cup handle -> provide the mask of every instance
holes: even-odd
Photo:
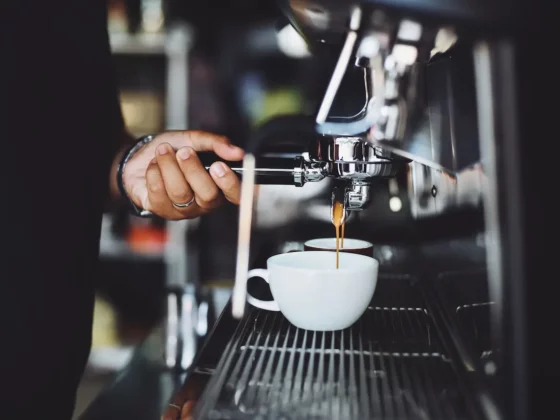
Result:
[[[272,311],[280,311],[278,305],[275,300],[268,301],[264,301],[256,298],[247,293],[247,301],[252,305],[260,309]],[[269,283],[268,276],[268,270],[264,269],[253,269],[248,272],[248,279],[254,277],[259,277]]]

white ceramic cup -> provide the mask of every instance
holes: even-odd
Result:
[[[340,253],[339,267],[337,270],[335,255],[329,251],[308,251],[276,255],[267,260],[267,269],[254,269],[249,272],[249,278],[260,277],[269,283],[274,300],[265,302],[248,294],[248,302],[257,308],[273,311],[280,311],[295,327],[317,331],[332,331],[347,328],[357,321],[367,308],[375,291],[379,264],[377,260],[363,255],[347,253]]]

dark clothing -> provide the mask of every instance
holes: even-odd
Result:
[[[0,131],[2,147],[0,215],[3,245],[0,256],[0,408],[1,419],[44,416],[59,420],[71,419],[76,389],[89,354],[94,293],[93,276],[96,269],[101,218],[108,191],[110,164],[119,148],[123,127],[112,70],[112,63],[106,28],[106,8],[104,0],[0,0]]]

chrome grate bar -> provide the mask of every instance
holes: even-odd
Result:
[[[378,382],[377,379],[377,373],[375,361],[372,348],[372,343],[368,341],[369,351],[369,366],[371,370],[369,373],[371,375],[370,390],[371,399],[370,400],[372,411],[372,418],[382,418],[382,412],[384,414],[384,404],[382,400]],[[361,322],[362,331],[365,324]],[[360,343],[362,343],[362,338],[360,335]],[[363,372],[369,372],[364,369]]]
[[[435,325],[429,313],[422,308],[371,307],[352,328],[336,332],[313,332],[294,328],[281,314],[251,309],[246,316],[248,320],[237,330],[217,370],[197,407],[194,419],[234,419],[387,419],[420,420],[437,419],[456,420],[469,418],[464,399],[457,385],[458,378],[450,360],[442,353],[443,349],[434,333]]]
[[[260,380],[266,353],[265,351],[261,352],[253,372],[252,376],[247,385],[247,391],[245,397],[247,405],[251,406],[255,405],[255,401],[257,397],[257,391],[263,388],[258,386]],[[271,337],[268,333],[264,338],[264,347],[267,348]],[[247,363],[246,366],[246,376],[243,377],[248,377],[248,373],[251,368],[251,364]],[[274,324],[276,320],[275,316],[272,322]],[[264,376],[262,382],[265,383]]]
[[[314,397],[313,388],[315,382],[314,379],[315,357],[309,357],[309,362],[307,368],[306,376],[303,384],[302,393],[302,401],[310,401],[314,402],[315,401]],[[313,349],[315,346],[317,333],[313,331],[312,336],[312,343]],[[306,412],[311,411],[311,406]]]
[[[416,408],[420,418],[425,419],[430,419],[428,412],[433,412],[435,416],[439,415],[437,404],[431,404],[428,401],[433,392],[433,390],[424,383],[421,378],[425,376],[425,372],[416,366],[411,371],[411,380],[412,384],[411,388],[415,398],[414,400],[417,401]],[[406,311],[404,319],[401,319],[401,327],[404,334],[406,334],[407,329],[410,331],[414,331],[415,327],[421,327],[421,323],[417,322],[418,320],[417,314],[412,314]],[[414,317],[415,322],[411,321]]]
[[[273,386],[269,387],[262,386],[258,388],[258,401],[261,402],[268,400],[266,399],[274,400],[273,390]],[[274,364],[272,363],[266,363],[266,369],[263,375],[263,383],[271,383],[273,375],[272,369]],[[280,335],[276,335],[274,342],[271,349],[271,353],[274,354],[280,349],[278,347],[280,339]],[[275,322],[279,321],[281,329],[283,323],[285,322],[284,319],[276,315]],[[279,382],[280,378],[275,376],[275,381]],[[265,357],[266,353],[262,351],[262,356]]]
[[[286,334],[283,341],[283,345],[281,349],[279,349],[279,356],[278,360],[273,377],[273,383],[270,392],[268,396],[268,400],[271,401],[271,414],[278,413],[279,407],[278,402],[281,391],[283,380],[283,369],[284,365],[285,357],[287,353],[289,335]],[[271,366],[275,364],[271,361],[269,363]],[[280,334],[277,335],[280,337]]]

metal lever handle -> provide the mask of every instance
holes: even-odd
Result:
[[[295,170],[301,166],[301,164],[298,158],[290,157],[267,157],[265,156],[256,158],[255,183],[261,185],[295,185]],[[221,159],[216,155],[210,152],[197,153],[204,167],[209,171],[210,166],[217,161],[222,161],[232,169],[238,176],[241,180],[244,170],[242,161],[237,162],[225,161]]]

